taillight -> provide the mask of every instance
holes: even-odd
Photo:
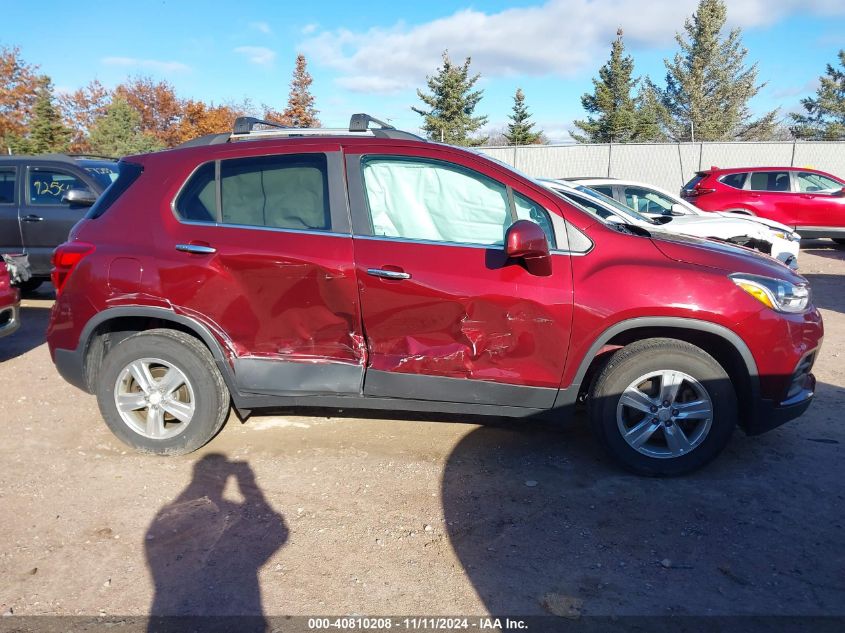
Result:
[[[57,294],[61,291],[71,273],[83,258],[94,251],[95,247],[92,243],[76,242],[66,242],[57,247],[53,254],[52,260],[53,268],[51,272],[51,280],[55,288]]]
[[[713,188],[705,188],[701,187],[699,182],[692,190],[692,195],[697,196],[715,192],[716,190]]]

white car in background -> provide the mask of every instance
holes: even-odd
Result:
[[[793,238],[794,233],[785,227],[786,233],[744,216],[730,217],[709,213],[674,215],[647,216],[600,192],[577,181],[540,179],[541,184],[575,202],[604,221],[634,225],[647,229],[714,239],[752,248],[776,258],[794,270],[798,267],[797,257],[800,238]]]
[[[756,249],[778,259],[796,270],[801,236],[786,225],[766,219],[739,213],[707,212],[697,208],[678,197],[656,186],[628,180],[608,178],[579,178],[551,181],[576,187],[581,186],[597,191],[649,221],[660,225],[661,230],[670,232],[717,239]]]

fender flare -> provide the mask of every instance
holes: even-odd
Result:
[[[574,404],[587,371],[601,348],[618,335],[631,330],[643,328],[668,328],[667,337],[671,338],[671,329],[690,330],[715,335],[721,338],[731,345],[741,357],[749,376],[753,402],[757,401],[760,393],[758,368],[755,360],[748,346],[736,333],[724,326],[707,321],[685,317],[637,317],[616,323],[605,330],[598,336],[580,362],[578,370],[569,387],[560,389],[555,404],[555,408],[570,406]]]

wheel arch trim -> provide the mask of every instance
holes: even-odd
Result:
[[[667,328],[666,338],[672,338],[670,330],[688,330],[717,336],[732,346],[740,356],[748,373],[751,385],[752,397],[756,400],[759,396],[759,374],[756,362],[749,348],[740,336],[725,326],[708,321],[684,317],[637,317],[618,322],[604,330],[595,340],[581,360],[576,373],[570,386],[560,389],[555,405],[556,408],[574,404],[588,370],[602,348],[616,336],[632,330],[648,328]]]

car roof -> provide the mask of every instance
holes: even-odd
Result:
[[[118,160],[112,157],[88,154],[72,154],[53,153],[49,154],[22,154],[0,155],[0,162],[36,161],[55,162],[60,162],[76,164],[80,164],[86,161],[107,162],[115,162]]]

